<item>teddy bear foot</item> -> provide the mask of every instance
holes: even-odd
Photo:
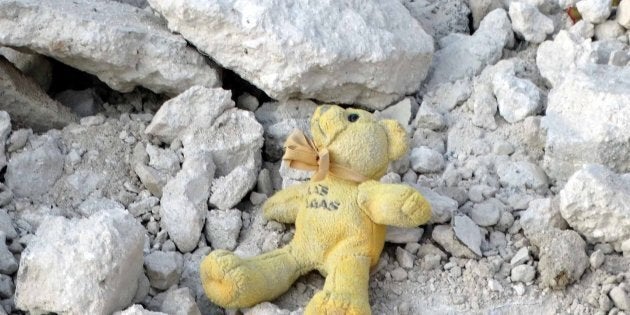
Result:
[[[242,299],[243,288],[246,280],[250,275],[251,270],[244,265],[243,259],[226,250],[216,250],[209,254],[201,263],[201,276],[203,287],[208,297],[215,303],[229,307],[242,307],[243,302]]]
[[[340,293],[327,290],[322,290],[314,296],[305,309],[305,315],[367,315],[371,314],[370,306],[367,300],[360,300],[351,294],[345,293]]]

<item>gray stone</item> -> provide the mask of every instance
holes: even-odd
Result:
[[[543,14],[534,6],[523,2],[514,1],[509,3],[509,15],[512,22],[512,27],[517,34],[529,42],[536,43],[540,43],[544,41],[549,34],[553,33],[554,29],[554,25],[552,20]]]
[[[9,161],[5,177],[6,183],[11,189],[14,195],[19,198],[31,198],[36,200],[47,193],[61,176],[63,171],[64,158],[58,146],[58,140],[49,136],[45,135],[36,143],[32,143],[31,147],[21,152],[14,154]]]
[[[123,211],[112,210],[100,212],[86,219],[71,220],[60,217],[53,217],[41,224],[35,236],[30,241],[21,256],[20,267],[17,277],[15,303],[18,308],[32,313],[65,312],[79,314],[97,314],[112,313],[129,305],[134,297],[142,271],[143,260],[144,228],[131,216]]]
[[[424,230],[418,227],[414,228],[405,228],[389,226],[388,225],[385,240],[386,242],[398,244],[413,243],[418,243],[423,235]]]
[[[413,17],[419,21],[425,31],[435,39],[437,40],[451,33],[469,33],[468,21],[468,17],[470,10],[466,4],[466,1],[460,0],[402,0],[403,5],[408,9]]]
[[[514,188],[539,190],[547,188],[549,184],[547,176],[544,170],[537,165],[527,161],[522,161],[514,162],[505,160],[503,161],[497,162],[496,169],[501,184],[505,187]]]
[[[236,101],[236,105],[238,108],[247,110],[251,111],[255,111],[260,105],[258,99],[250,94],[246,92],[240,95],[239,95]]]
[[[403,127],[408,129],[411,119],[412,112],[412,108],[417,106],[414,99],[410,97],[406,97],[400,101],[395,104],[388,107],[381,111],[375,111],[375,117],[379,119],[390,119],[395,120],[400,123]]]
[[[0,9],[0,28],[4,30],[0,37],[0,44],[15,47],[23,47],[54,58],[73,67],[95,75],[113,89],[123,92],[131,92],[138,84],[158,93],[178,94],[194,85],[216,86],[220,85],[217,71],[209,65],[201,54],[189,47],[183,38],[168,31],[161,20],[148,11],[137,9],[111,1],[73,0],[22,0],[1,2]],[[77,27],[68,28],[69,23]]]
[[[576,7],[583,19],[591,23],[596,24],[600,23],[604,21],[610,16],[612,7],[610,0],[581,0],[576,3]]]
[[[627,29],[630,29],[630,2],[626,1],[621,1],[618,6],[616,14],[616,21],[622,26]]]
[[[236,247],[240,231],[242,226],[241,211],[237,209],[233,209],[229,210],[212,210],[208,212],[205,225],[205,232],[206,238],[214,249],[223,249],[232,250]]]
[[[149,166],[142,164],[134,164],[134,171],[138,177],[145,188],[151,192],[151,194],[157,197],[162,197],[164,186],[166,185],[167,179],[166,174],[163,173]]]
[[[47,91],[50,87],[52,79],[52,65],[48,59],[41,55],[22,52],[8,47],[0,47],[0,54],[10,62],[24,74],[32,79],[40,86],[42,90]]]
[[[190,289],[186,287],[167,291],[166,295],[160,309],[160,311],[170,315],[202,315],[198,307],[195,302],[195,300],[191,293]]]
[[[554,228],[550,228],[545,230],[541,230],[534,234],[527,235],[532,243],[539,248],[539,256],[538,271],[540,275],[540,280],[543,286],[555,289],[563,289],[568,285],[579,280],[586,269],[589,265],[589,259],[585,252],[586,244],[576,231],[570,230],[561,230]]]
[[[13,281],[11,277],[3,274],[0,274],[0,297],[1,299],[5,299],[13,297],[15,291],[15,287]],[[3,307],[1,306],[0,306],[1,309]]]
[[[154,116],[151,122],[145,130],[145,133],[155,136],[163,142],[170,144],[176,138],[181,137],[183,133],[191,127],[205,128],[210,127],[219,116],[227,109],[234,107],[234,103],[231,99],[231,92],[219,88],[211,89],[200,86],[194,86],[177,96],[165,102]]]
[[[601,250],[597,250],[593,252],[589,258],[590,265],[592,269],[597,269],[604,263],[605,259],[605,255]]]
[[[393,280],[398,282],[405,281],[403,280],[407,279],[408,275],[407,271],[401,267],[398,267],[396,268],[390,272],[391,275]]]
[[[527,247],[523,247],[517,251],[514,255],[510,261],[510,265],[513,266],[517,266],[525,263],[531,259],[528,248]]]
[[[4,111],[0,111],[0,168],[4,168],[7,162],[5,152],[5,147],[9,134],[11,131],[11,121],[8,113]]]
[[[424,128],[432,130],[439,130],[443,129],[446,125],[446,120],[443,115],[432,107],[425,103],[423,103],[418,110],[413,125],[417,128]]]
[[[551,198],[546,198],[544,199],[537,199],[530,201],[529,206],[526,211],[522,211],[520,219],[520,223],[526,235],[535,235],[541,230],[556,228],[561,229],[568,227],[567,223],[563,218],[560,212],[559,205],[553,204]]]
[[[8,143],[7,152],[11,153],[19,150],[23,148],[26,144],[29,138],[33,133],[32,129],[19,129],[13,131],[8,139]]]
[[[78,120],[75,114],[68,109],[52,99],[31,79],[25,76],[10,63],[0,56],[0,88],[3,92],[0,96],[0,108],[10,114],[16,127],[29,127],[36,131],[45,131],[49,129],[57,128],[61,129],[65,126]],[[0,14],[0,25],[2,25],[2,17]],[[1,43],[2,34],[0,34],[0,41]],[[0,12],[6,12],[4,8]]]
[[[145,214],[150,212],[152,208],[158,204],[160,200],[156,197],[150,196],[149,197],[143,198],[130,204],[128,207],[128,211],[135,217],[139,217]]]
[[[576,22],[569,30],[571,33],[585,39],[588,39],[593,37],[595,33],[594,32],[594,25],[584,20],[579,20],[581,21]]]
[[[55,95],[55,100],[56,100],[67,107],[71,108],[79,117],[86,117],[95,115],[102,110],[103,101],[93,88],[83,90],[67,90]]]
[[[148,165],[154,168],[159,171],[163,172],[170,175],[173,175],[180,170],[180,162],[177,153],[170,149],[162,149],[151,144],[147,144],[146,151],[149,157],[149,161]]]
[[[12,222],[13,221],[5,209],[0,209],[0,233],[4,233],[7,239],[11,240],[17,238],[18,236],[17,232]]]
[[[135,304],[122,311],[116,312],[115,311],[114,315],[168,315],[168,314],[160,312],[156,312],[147,310],[141,305],[139,304]]]
[[[424,96],[422,106],[431,106],[440,112],[445,113],[450,111],[467,100],[473,91],[473,87],[470,79],[463,79],[461,80],[457,80],[453,82],[449,82],[441,83],[434,88],[429,90]]]
[[[463,35],[451,35],[444,37],[451,42],[436,52],[433,61],[433,70],[428,79],[428,86],[436,86],[441,83],[449,82],[472,77],[479,74],[486,66],[493,64],[500,60],[502,53],[504,47],[514,41],[511,23],[504,9],[497,9],[486,16],[482,22],[478,30],[471,36]],[[454,39],[447,39],[450,37]]]
[[[165,290],[178,283],[183,269],[183,259],[180,253],[174,252],[169,252],[155,251],[144,257],[144,265],[151,287],[161,290]]]
[[[595,163],[602,164],[618,172],[630,172],[630,103],[630,67],[620,67],[599,66],[583,70],[570,71],[560,85],[551,90],[545,116],[542,120],[542,125],[547,131],[544,161],[545,170],[550,177],[559,180],[565,180],[586,163]],[[612,120],[608,117],[617,117]]]
[[[204,290],[201,283],[201,278],[199,268],[201,261],[210,251],[210,247],[205,247],[197,250],[191,254],[184,254],[184,267],[180,282],[180,287],[185,287],[189,288],[192,295],[195,299],[202,314],[219,314],[224,311],[209,300],[205,294]]]
[[[79,205],[77,209],[78,213],[84,217],[88,217],[101,211],[108,211],[112,209],[117,209],[125,212],[125,207],[117,201],[110,199],[106,198],[94,197],[89,197]]]
[[[473,29],[476,30],[480,27],[480,24],[487,14],[496,9],[500,8],[504,8],[504,1],[500,0],[469,0],[468,2],[471,12]]]
[[[524,119],[529,116],[535,115],[541,108],[541,91],[536,85],[529,80],[519,78],[513,73],[497,73],[492,82],[493,86],[493,90],[497,100],[499,113],[504,119],[510,123],[515,123]]]
[[[294,311],[290,311],[285,309],[283,309],[276,305],[269,302],[263,302],[251,308],[244,310],[243,315],[298,315],[303,313],[303,309],[299,309]]]
[[[495,115],[498,109],[498,104],[491,84],[487,83],[476,83],[472,94],[469,101],[470,105],[472,106],[473,112],[472,122],[475,126],[492,130],[496,129],[497,125],[495,119]]]
[[[438,152],[428,147],[424,147],[414,148],[411,152],[410,156],[411,166],[414,171],[421,173],[433,173],[441,171],[445,165],[444,157]]]
[[[310,119],[317,106],[314,102],[307,100],[290,100],[283,102],[265,103],[255,111],[256,120],[264,127],[264,137],[265,141],[264,148],[266,154],[273,160],[280,159],[284,153],[284,143],[291,132],[295,129],[302,130],[306,134],[310,134]]]
[[[534,267],[527,265],[518,265],[511,270],[511,274],[510,277],[513,283],[514,282],[519,282],[528,283],[532,281],[535,277],[536,271]]]
[[[615,286],[609,293],[609,295],[613,302],[615,306],[622,310],[629,311],[630,311],[630,294],[624,290],[621,286]]]
[[[229,209],[238,203],[255,185],[261,162],[260,148],[263,144],[263,128],[255,119],[253,113],[237,109],[231,98],[231,92],[218,89],[210,89],[202,87],[193,87],[184,93],[164,104],[156,114],[145,132],[155,136],[168,143],[176,139],[180,139],[183,145],[184,165],[189,156],[209,156],[210,161],[215,163],[216,168],[214,174],[217,178],[210,177],[212,190],[209,202],[221,209]]]
[[[444,223],[450,221],[453,213],[457,210],[459,206],[457,201],[449,197],[441,195],[435,192],[428,188],[417,185],[411,185],[415,188],[423,195],[432,207],[432,217],[429,223]]]
[[[580,170],[570,177],[567,183],[560,192],[560,212],[569,225],[581,234],[585,236],[589,243],[620,243],[630,238],[630,173],[622,174],[616,174],[609,169],[601,165],[587,164]]]
[[[626,29],[613,20],[608,20],[604,22],[599,24],[594,27],[594,35],[596,39],[601,41],[604,40],[617,40],[621,36],[625,36]]]
[[[477,225],[467,216],[463,215],[458,215],[453,217],[453,230],[457,238],[473,252],[481,257],[481,250],[480,248],[482,240],[482,235],[481,231]]]
[[[452,255],[456,257],[467,258],[475,258],[478,256],[456,238],[455,233],[451,227],[447,225],[439,225],[434,227],[432,234],[432,239],[441,246],[445,250]]]
[[[284,2],[232,1],[212,6],[164,0],[149,0],[150,5],[165,17],[171,30],[178,32],[220,64],[233,71],[265,92],[272,98],[283,101],[291,98],[308,99],[347,104],[360,104],[373,109],[381,109],[405,95],[417,91],[429,69],[433,45],[431,38],[398,0],[374,1],[363,1],[359,3],[310,3],[307,8],[300,5],[290,5]],[[340,21],[355,26],[340,33],[337,28]]]
[[[173,179],[169,180],[163,189],[163,194],[161,200],[162,212],[161,210],[162,225],[167,230],[170,237],[175,243],[180,251],[185,253],[193,250],[197,245],[200,237],[208,206],[207,202],[210,191],[210,184],[215,173],[215,168],[211,154],[202,152],[192,155],[186,155],[182,168]]]
[[[18,263],[13,255],[9,250],[6,244],[6,235],[2,232],[0,232],[0,274],[4,274],[11,275],[18,270]]]
[[[503,211],[505,211],[505,206],[498,200],[493,198],[478,204],[474,205],[470,212],[470,216],[473,221],[478,225],[484,227],[491,226],[497,224],[499,221]]]
[[[396,259],[400,266],[406,269],[410,269],[413,268],[414,256],[410,253],[404,249],[400,247],[396,247]]]

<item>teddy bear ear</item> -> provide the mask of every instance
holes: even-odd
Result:
[[[384,128],[387,134],[388,142],[389,146],[388,151],[388,157],[391,161],[396,160],[402,157],[406,153],[408,149],[408,145],[407,134],[405,130],[397,121],[393,120],[383,120],[379,122]]]

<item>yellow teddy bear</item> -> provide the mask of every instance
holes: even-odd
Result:
[[[431,218],[431,207],[421,194],[409,186],[397,184],[383,184],[378,181],[386,172],[389,162],[403,156],[407,150],[406,133],[397,122],[390,120],[377,121],[370,113],[362,110],[327,105],[318,107],[311,121],[312,142],[299,132],[291,135],[287,141],[285,159],[292,167],[317,171],[309,182],[289,187],[273,195],[262,207],[266,218],[284,223],[295,223],[295,235],[292,241],[284,247],[252,258],[241,258],[228,251],[222,250],[213,251],[201,262],[201,276],[204,289],[211,301],[225,308],[237,308],[250,307],[258,303],[275,299],[286,291],[297,278],[316,269],[327,278],[323,289],[315,295],[306,307],[305,314],[371,314],[368,287],[370,269],[376,265],[384,245],[386,226],[413,227],[426,223]]]

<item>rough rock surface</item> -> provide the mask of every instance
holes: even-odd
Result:
[[[59,139],[51,137],[43,137],[38,141],[30,144],[29,148],[12,156],[8,163],[6,175],[5,176],[7,185],[16,197],[28,197],[37,199],[49,191],[61,176],[63,171],[64,163],[64,157],[59,148]]]
[[[119,210],[101,211],[87,219],[73,220],[57,217],[43,223],[22,254],[17,279],[15,301],[17,308],[34,313],[49,313],[103,314],[121,310],[130,304],[136,292],[139,277],[142,273],[143,258],[144,230],[131,216]]]
[[[16,47],[22,47],[54,58],[69,65],[95,75],[114,89],[124,92],[129,92],[139,85],[157,92],[177,94],[196,84],[212,87],[220,84],[217,72],[208,64],[202,55],[189,47],[184,39],[169,32],[160,20],[148,12],[110,1],[72,0],[20,0],[20,1],[0,1],[0,28],[4,30],[0,36],[0,44]]]
[[[577,232],[570,230],[549,229],[530,236],[532,243],[540,249],[538,269],[541,283],[545,286],[557,289],[561,289],[572,283],[578,281],[586,269],[590,265],[589,259],[585,252],[586,244]]]
[[[464,0],[400,0],[403,4],[410,12],[413,17],[419,21],[425,31],[436,40],[437,40],[451,33],[469,33],[468,17],[470,10]]]
[[[544,162],[545,168],[549,176],[557,180],[565,180],[584,163],[597,163],[605,165],[619,172],[630,172],[630,120],[626,117],[630,117],[630,71],[628,67],[613,70],[605,66],[600,67],[592,67],[588,70],[575,70],[567,74],[567,78],[549,93],[546,115],[542,120],[542,125],[547,131]],[[589,128],[583,128],[585,117],[588,117]]]
[[[233,209],[229,210],[210,210],[206,219],[205,232],[206,238],[214,249],[220,249],[233,250],[237,245],[237,241],[242,225],[241,212],[237,209]]]
[[[61,128],[70,123],[77,121],[77,117],[71,111],[52,99],[31,79],[25,76],[9,62],[0,55],[0,88],[3,92],[0,96],[0,102],[2,110],[8,112],[14,120],[14,124],[23,127],[28,127],[38,131],[43,131],[54,128]]]
[[[441,49],[436,52],[433,61],[433,67],[428,79],[428,85],[431,86],[472,77],[479,74],[486,66],[493,64],[500,60],[503,48],[514,41],[514,38],[509,18],[505,10],[499,9],[492,12],[485,17],[477,31],[472,36],[457,34],[452,34],[442,39]]]
[[[156,251],[144,257],[144,265],[148,279],[149,279],[151,287],[161,290],[165,290],[178,283],[183,269],[183,258],[178,252],[170,252]]]
[[[569,178],[565,186],[560,192],[560,212],[569,225],[581,234],[585,236],[589,243],[620,243],[630,238],[630,173],[622,174],[617,174],[601,165],[587,164]]]
[[[536,43],[540,43],[544,41],[548,35],[554,31],[554,25],[552,20],[543,14],[534,6],[526,3],[514,1],[509,4],[509,15],[511,19],[513,28],[515,32],[529,42]]]
[[[346,3],[326,2],[308,3],[301,1],[291,5],[283,2],[223,1],[209,5],[203,2],[184,2],[160,0],[150,0],[149,4],[168,20],[169,28],[181,34],[224,67],[232,70],[265,92],[274,99],[283,100],[290,98],[311,98],[326,102],[356,103],[380,110],[405,94],[418,90],[429,69],[434,42],[398,0],[368,1]]]
[[[8,47],[0,47],[0,54],[10,62],[24,74],[33,79],[45,92],[50,88],[52,79],[52,66],[50,61],[44,56],[38,54],[24,53]]]
[[[215,173],[215,166],[212,160],[212,156],[208,154],[196,154],[192,156],[187,155],[181,169],[174,178],[169,181],[164,188],[161,200],[162,212],[161,210],[162,223],[179,250],[183,252],[191,252],[197,245],[200,237],[208,207],[207,200],[209,196],[210,188],[210,184]]]

